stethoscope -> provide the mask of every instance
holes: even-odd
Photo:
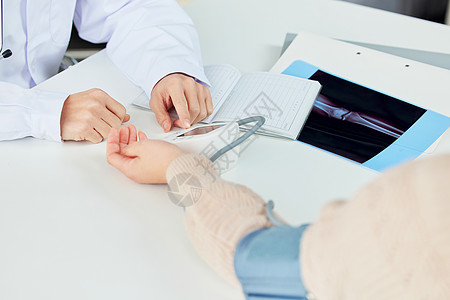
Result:
[[[0,51],[2,50],[3,44],[3,2],[4,1],[0,0],[0,40]],[[9,49],[7,49],[1,53],[0,56],[0,60],[8,58],[12,56],[12,51]]]
[[[0,56],[0,60],[8,58],[11,56],[12,56],[12,51],[9,49],[7,49],[1,53]]]

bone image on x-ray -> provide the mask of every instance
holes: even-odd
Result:
[[[319,95],[317,98],[312,110],[321,115],[331,118],[347,122],[358,124],[396,138],[400,137],[404,132],[404,131],[397,128],[389,124],[385,121],[368,115],[360,112],[351,111],[345,108],[339,106],[334,103],[327,97],[323,95]]]

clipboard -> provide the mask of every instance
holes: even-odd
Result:
[[[317,98],[314,108],[297,140],[307,143],[359,163],[374,170],[381,171],[433,151],[442,136],[450,126],[450,100],[450,89],[446,88],[450,80],[450,71],[355,45],[307,33],[300,33],[275,65],[271,71],[320,81],[323,87],[321,95]]]

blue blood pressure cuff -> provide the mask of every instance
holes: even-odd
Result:
[[[307,293],[302,280],[300,268],[300,241],[302,236],[308,225],[304,225],[299,227],[289,227],[287,226],[267,228],[255,231],[244,237],[237,246],[234,258],[235,272],[242,286],[247,300],[307,300]]]

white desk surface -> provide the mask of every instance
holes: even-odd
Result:
[[[95,145],[84,143],[57,143],[28,139],[0,143],[0,300],[28,299],[243,299],[241,293],[221,281],[197,256],[186,237],[183,224],[183,212],[168,200],[165,186],[149,186],[133,183],[105,162],[105,143]],[[344,39],[450,53],[450,27],[443,26],[337,1],[279,0],[198,0],[186,8],[199,29],[205,63],[230,63],[244,71],[268,70],[277,58],[286,32],[306,30]],[[289,221],[297,224],[314,220],[321,206],[332,199],[349,196],[377,174],[355,164],[304,144],[296,142],[260,137],[242,154],[238,166],[223,177],[250,186],[266,199],[274,199],[279,213]],[[133,123],[142,130],[155,132],[159,130],[152,113],[129,106],[130,101],[141,92],[126,81],[104,55],[100,53],[43,84],[41,88],[74,92],[93,87],[103,88],[128,107]]]

